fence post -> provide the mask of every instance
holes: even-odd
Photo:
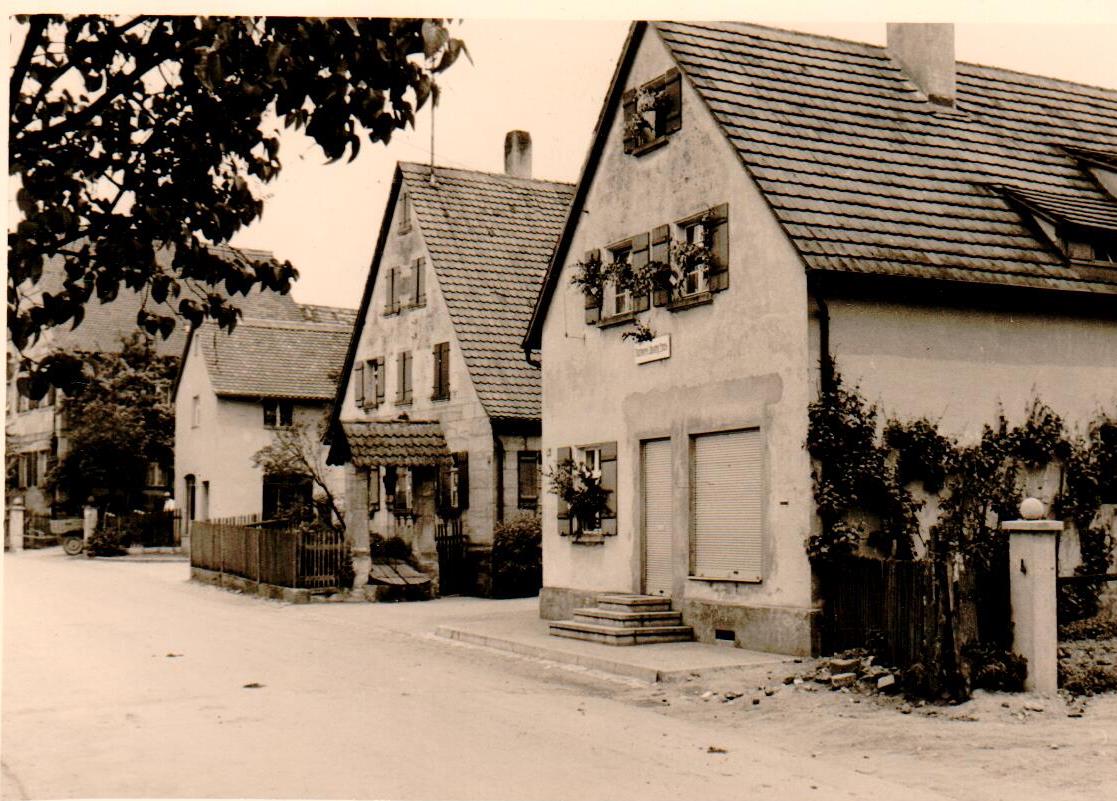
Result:
[[[83,508],[83,538],[86,548],[88,548],[90,538],[95,532],[98,521],[98,509],[91,503],[87,503]]]
[[[13,500],[9,510],[8,530],[9,538],[9,547],[12,552],[21,552],[24,548],[25,516],[25,509],[22,498],[17,496]]]
[[[1063,528],[1063,522],[1043,518],[1046,511],[1041,501],[1028,497],[1020,506],[1021,520],[1006,521],[1001,525],[1009,535],[1009,565],[1013,634],[1013,651],[1028,660],[1025,690],[1048,694],[1057,692],[1057,600],[1056,577],[1056,541]]]

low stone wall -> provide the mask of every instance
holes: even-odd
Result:
[[[684,623],[694,629],[695,637],[699,642],[712,643],[717,641],[716,630],[733,631],[735,646],[757,651],[798,656],[813,656],[819,654],[821,641],[819,626],[821,618],[821,610],[812,608],[718,604],[700,600],[684,600],[681,606]]]
[[[197,581],[262,597],[294,603],[309,603],[312,593],[306,589],[290,588],[261,583],[240,577],[192,566],[191,571],[191,579]]]
[[[628,594],[628,591],[596,591],[544,586],[541,591],[539,597],[540,618],[547,620],[564,620],[572,618],[575,609],[596,606],[598,598],[603,595],[614,594]]]

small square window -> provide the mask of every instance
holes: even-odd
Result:
[[[279,427],[291,427],[293,424],[293,402],[285,400],[264,400],[263,407],[264,423],[266,427],[272,428]]]

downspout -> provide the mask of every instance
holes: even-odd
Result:
[[[828,304],[816,287],[815,298],[818,309],[819,331],[819,343],[820,387],[822,395],[828,393],[834,389],[835,381],[834,361],[830,349],[830,325],[831,321]]]
[[[537,368],[541,368],[542,366],[541,361],[533,359],[532,354],[533,349],[529,347],[523,348],[524,352],[525,361],[530,365]]]

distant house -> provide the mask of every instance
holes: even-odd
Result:
[[[731,638],[744,647],[805,654],[817,646],[817,609],[805,543],[817,528],[807,436],[808,410],[832,364],[871,401],[900,418],[929,417],[953,435],[974,438],[1002,409],[1018,421],[1037,394],[1074,426],[1117,402],[1117,91],[955,62],[951,26],[890,26],[887,48],[742,24],[661,22],[634,24],[614,75],[569,215],[523,345],[543,358],[543,461],[550,466],[568,457],[599,470],[611,507],[595,525],[580,525],[551,493],[543,496],[544,618],[563,618],[608,590],[666,597],[700,639]],[[669,264],[677,283],[640,296],[607,281],[594,296],[571,282],[588,263]],[[625,341],[635,322],[644,326],[645,343]]]
[[[33,401],[19,394],[16,388],[19,357],[9,340],[7,358],[6,450],[8,469],[8,496],[18,493],[23,496],[28,510],[36,514],[49,514],[65,501],[44,491],[43,479],[51,464],[66,453],[68,447],[66,423],[56,403],[61,397],[52,389],[43,400]],[[52,351],[118,352],[125,338],[140,331],[137,326],[137,314],[143,306],[143,295],[122,286],[114,300],[105,304],[92,299],[85,305],[85,317],[75,329],[65,326],[49,329],[32,349],[33,355],[40,356]],[[305,316],[292,298],[271,292],[254,291],[245,297],[238,296],[233,302],[248,316],[300,320]],[[153,507],[161,509],[164,493],[172,488],[172,464],[153,464],[149,468],[144,493]],[[30,295],[59,288],[65,277],[62,258],[47,261],[38,284],[26,288]],[[180,321],[168,338],[149,337],[157,355],[179,357],[186,339],[186,324]],[[257,258],[271,258],[266,252],[217,247],[213,251],[234,262],[243,262],[245,253]],[[161,252],[158,258],[169,260],[169,255]]]
[[[515,131],[506,140],[506,175],[405,163],[398,164],[336,398],[331,429],[330,463],[346,466],[348,530],[357,556],[358,574],[367,571],[370,533],[385,538],[397,536],[407,541],[431,573],[441,572],[442,589],[483,590],[481,558],[491,547],[494,525],[512,514],[536,514],[540,497],[539,449],[540,386],[538,369],[523,362],[520,346],[535,297],[571,197],[570,185],[530,179],[530,137]]]
[[[276,432],[300,427],[315,446],[319,448],[323,423],[334,394],[354,316],[352,310],[295,304],[294,309],[299,319],[243,318],[231,334],[208,321],[191,334],[185,345],[174,393],[175,415],[175,495],[188,521],[251,515],[270,518],[297,502],[310,502],[315,491],[307,474],[268,474],[252,460],[257,451],[275,443]],[[343,494],[340,471],[335,471],[338,482],[330,488],[339,498]]]

